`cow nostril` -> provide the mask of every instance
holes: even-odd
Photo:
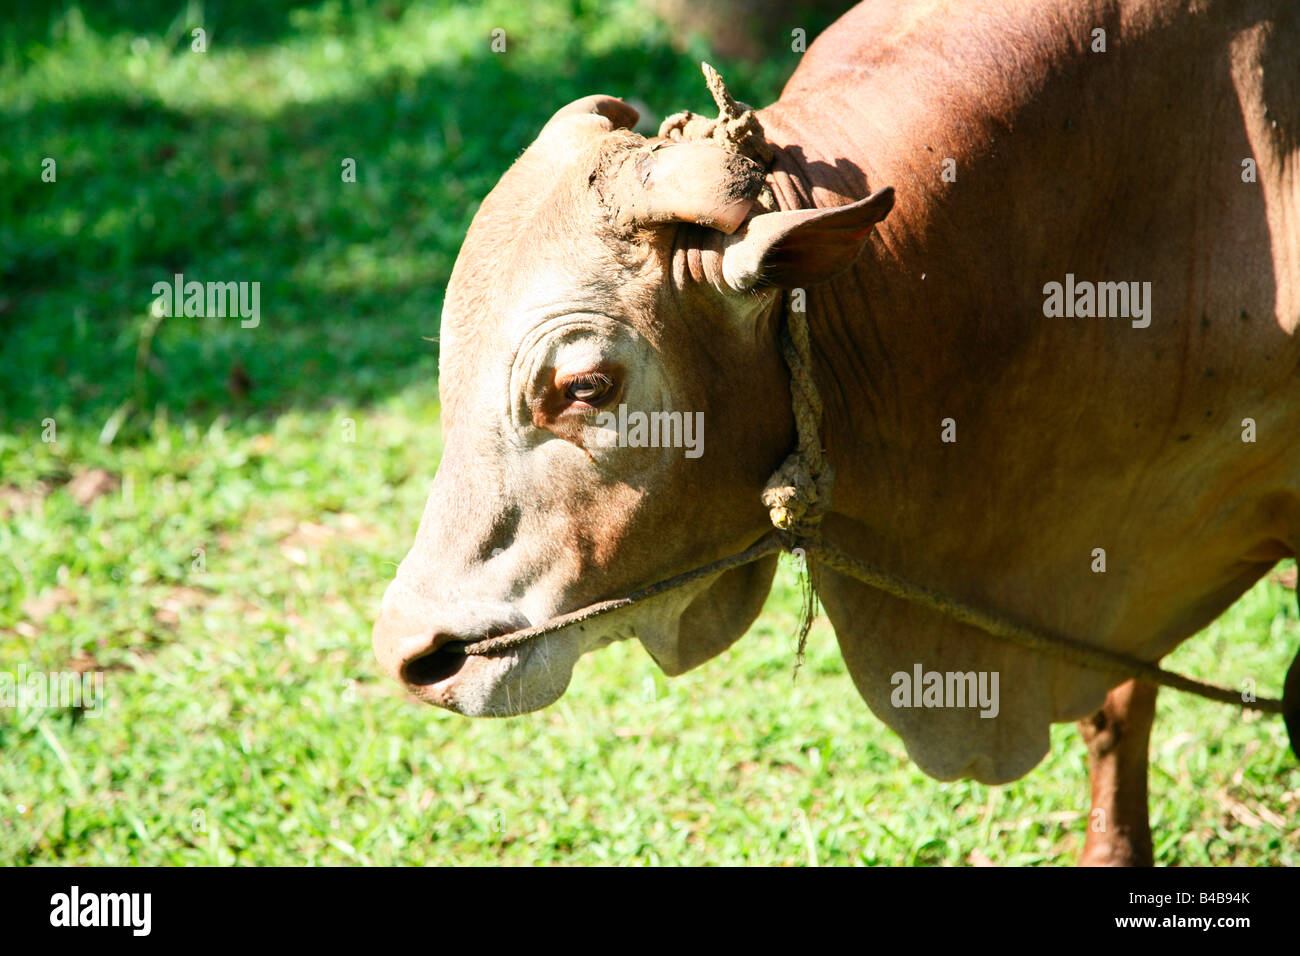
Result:
[[[407,662],[402,666],[401,673],[402,680],[409,685],[418,686],[432,685],[456,675],[468,660],[468,656],[460,651],[459,646],[464,642],[449,642]]]
[[[395,640],[389,640],[377,627],[375,641],[376,651],[382,662],[387,661],[389,666],[396,664],[396,677],[409,687],[425,687],[447,681],[457,676],[466,666],[471,657],[462,652],[465,645],[512,632],[528,625],[527,619],[517,614],[512,617],[501,616],[485,627],[480,620],[459,629],[442,625],[409,634]]]

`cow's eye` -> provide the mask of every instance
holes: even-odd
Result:
[[[607,375],[600,372],[591,372],[574,376],[564,382],[564,396],[572,402],[579,402],[593,406],[598,404],[609,395],[613,386],[613,380]]]

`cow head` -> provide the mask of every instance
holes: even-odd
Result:
[[[484,201],[471,225],[448,286],[441,328],[440,382],[445,448],[415,542],[386,592],[372,638],[381,666],[423,700],[470,716],[511,715],[543,707],[564,693],[579,655],[614,640],[636,637],[668,675],[680,673],[723,651],[743,633],[761,608],[776,567],[775,557],[698,582],[622,612],[577,625],[495,656],[464,656],[447,645],[500,635],[704,564],[752,543],[769,528],[760,489],[794,443],[787,375],[777,347],[777,290],[820,282],[848,266],[893,200],[888,194],[834,209],[778,211],[758,203],[766,172],[754,162],[713,145],[647,140],[629,131],[637,113],[612,97],[592,96],[560,110]]]

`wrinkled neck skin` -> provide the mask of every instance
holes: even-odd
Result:
[[[817,382],[826,405],[822,440],[837,473],[832,506],[822,531],[837,547],[904,576],[1043,629],[1154,660],[1211,621],[1300,541],[1296,322],[1300,315],[1300,218],[1294,142],[1269,132],[1257,68],[1261,61],[1276,77],[1284,59],[1251,24],[1216,15],[1194,28],[1160,29],[1173,5],[1127,4],[1103,20],[1110,30],[1109,59],[1089,58],[1082,4],[1051,3],[1020,12],[1016,31],[990,29],[1016,5],[981,4],[923,36],[884,4],[857,8],[812,47],[780,100],[758,114],[778,154],[770,180],[781,208],[839,205],[892,185],[899,199],[850,272],[807,292]],[[1080,718],[1098,708],[1115,678],[1014,650],[983,634],[821,568],[814,579],[855,683],[873,712],[901,735],[913,759],[934,778],[1003,782],[1023,775],[1046,754],[1049,723]],[[1001,706],[996,720],[959,708],[903,709],[891,704],[891,674],[923,670],[1000,672]],[[1127,318],[1045,317],[1044,284],[1077,280],[1151,282],[1149,326],[1138,328]],[[1247,192],[1237,181],[1243,155],[1259,161],[1261,188]],[[1272,439],[1242,442],[1245,418]],[[1283,101],[1285,116],[1300,130],[1295,102]],[[954,161],[955,183],[941,178],[945,158]],[[887,51],[874,63],[863,37]],[[1166,65],[1206,63],[1195,75]]]

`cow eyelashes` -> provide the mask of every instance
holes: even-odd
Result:
[[[593,406],[598,404],[609,395],[613,387],[613,380],[607,375],[601,372],[589,372],[574,376],[561,383],[565,397],[572,402],[580,402]]]

